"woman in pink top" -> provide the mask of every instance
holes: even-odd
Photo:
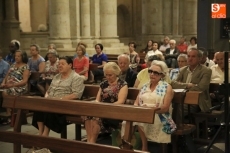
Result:
[[[89,79],[88,78],[89,62],[89,61],[88,57],[85,56],[86,50],[86,48],[82,45],[78,45],[80,46],[77,46],[76,50],[77,56],[74,60],[73,63],[73,67],[76,73],[77,73],[85,80]]]

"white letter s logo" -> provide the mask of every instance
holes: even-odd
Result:
[[[211,4],[211,11],[215,13],[219,11],[220,9],[220,8],[219,4],[213,3],[215,4]]]

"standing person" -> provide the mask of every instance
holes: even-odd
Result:
[[[19,50],[20,46],[20,42],[16,40],[12,40],[10,43],[9,47],[10,53],[5,57],[5,61],[9,63],[10,65],[14,63],[15,61],[15,51],[18,50]]]
[[[98,69],[92,71],[92,72],[94,76],[94,78],[99,77],[103,77],[104,75],[103,68],[105,64],[106,64],[108,60],[107,55],[103,53],[103,45],[99,43],[95,45],[96,54],[94,54],[92,58],[91,63],[96,64],[98,64]]]
[[[55,75],[53,79],[50,86],[45,95],[45,98],[59,99],[66,100],[73,100],[78,98],[80,99],[84,89],[83,79],[76,73],[72,70],[73,66],[73,62],[71,58],[69,57],[61,57],[59,60],[58,71],[59,69],[59,74]],[[50,129],[58,133],[61,133],[66,126],[67,124],[65,117],[66,116],[61,114],[49,113],[35,112],[33,118],[32,124],[34,127],[38,128],[39,132],[39,135],[45,136],[49,136]]]
[[[129,55],[125,54],[122,54],[118,56],[118,64],[121,70],[121,75],[118,77],[122,80],[125,80],[127,83],[128,87],[133,87],[136,79],[137,73],[132,70],[129,66],[130,62],[130,58]]]
[[[136,47],[136,43],[134,42],[129,42],[129,49],[130,63],[130,68],[131,66],[132,70],[137,71],[137,67],[140,61],[140,58],[137,52],[135,51]]]
[[[165,76],[168,75],[168,69],[166,64],[162,61],[158,61],[154,60],[152,64],[148,70],[150,81],[144,85],[141,89],[139,94],[136,99],[134,104],[135,106],[146,107],[157,107],[161,109],[157,111],[156,112],[155,118],[154,120],[154,124],[142,123],[134,122],[133,126],[134,125],[138,125],[138,129],[142,142],[142,150],[144,151],[148,151],[147,140],[148,139],[155,142],[160,143],[170,143],[171,141],[171,131],[175,131],[176,127],[175,123],[170,126],[171,130],[167,129],[167,131],[164,127],[164,121],[161,117],[171,119],[172,110],[171,101],[173,97],[174,94],[171,85],[166,82],[165,80]],[[123,122],[122,125],[122,131],[121,133],[123,137],[125,127],[124,129],[125,122]]]
[[[119,104],[123,104],[126,100],[128,92],[128,87],[126,82],[118,77],[120,75],[121,71],[119,67],[116,63],[112,62],[109,62],[105,64],[103,69],[106,79],[105,81],[101,82],[99,90],[96,98],[96,102],[108,103]],[[87,142],[94,143],[96,142],[98,135],[100,131],[103,133],[109,133],[114,130],[118,128],[121,121],[117,120],[107,119],[103,119],[95,117],[85,117],[85,127],[87,135]]]
[[[3,97],[7,95],[21,95],[27,92],[27,85],[28,79],[30,75],[29,68],[27,64],[28,60],[28,58],[26,52],[19,50],[18,49],[15,53],[15,63],[14,63],[11,65],[9,70],[1,84],[1,88],[4,88],[3,95],[2,93]],[[11,116],[11,109],[7,108],[6,114],[9,116]],[[8,124],[12,121],[9,119],[7,121],[2,124]]]
[[[79,47],[78,45],[76,49],[77,55],[78,56],[74,59],[73,63],[73,67],[76,73],[78,73],[84,80],[85,82],[88,78],[89,64],[89,58],[85,56],[86,50],[86,49],[83,45],[79,45]]]

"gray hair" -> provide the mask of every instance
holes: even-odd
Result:
[[[49,49],[47,55],[50,54],[55,55],[53,56],[58,57],[58,54],[56,50],[54,49]]]
[[[111,71],[117,76],[119,76],[121,74],[121,70],[119,66],[114,62],[109,62],[105,64],[103,68],[104,73],[106,70],[110,70]]]
[[[158,66],[161,68],[162,72],[164,75],[165,76],[168,75],[169,70],[165,62],[161,61],[154,60],[151,64],[151,68],[153,65]],[[165,78],[166,77],[164,77],[164,78]]]
[[[130,56],[126,54],[120,54],[117,58],[119,62],[119,59],[122,57],[128,58],[127,59],[130,63]]]
[[[197,51],[197,54],[199,58],[202,58],[203,56],[203,52],[202,51],[197,49],[198,48],[192,48],[187,52],[189,53],[191,51]]]
[[[185,60],[186,58],[186,62],[188,57],[187,54],[180,54],[177,59],[178,62],[180,58],[183,57]]]
[[[172,39],[168,42],[175,44],[176,44],[176,40]]]

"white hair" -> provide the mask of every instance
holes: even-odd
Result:
[[[165,62],[156,60],[155,60],[151,63],[151,67],[155,65],[155,66],[159,66],[161,69],[164,76],[164,79],[167,74],[168,76],[169,70]]]
[[[117,58],[119,62],[119,59],[122,57],[128,58],[127,59],[130,63],[130,56],[126,54],[120,54]]]
[[[176,41],[173,39],[172,39],[168,42],[175,44],[176,44]]]
[[[183,53],[179,55],[177,59],[178,62],[180,58],[183,57],[185,60],[186,58],[186,62],[188,57],[187,54],[183,54]]]

